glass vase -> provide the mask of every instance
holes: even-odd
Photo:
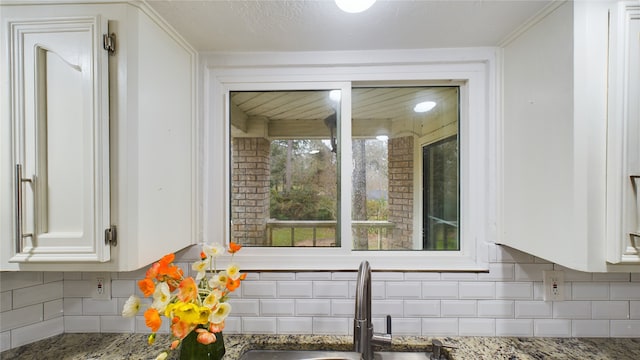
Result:
[[[196,331],[191,331],[182,341],[180,349],[180,360],[221,360],[225,352],[224,342],[222,332],[215,333],[216,337],[216,341],[208,345],[201,344],[197,340],[197,335]]]

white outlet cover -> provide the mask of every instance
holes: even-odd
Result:
[[[110,273],[106,272],[101,272],[99,273],[92,273],[90,284],[91,288],[91,295],[92,299],[97,300],[111,300],[111,282]],[[99,290],[98,286],[99,282],[101,285],[101,290]]]
[[[543,297],[544,301],[565,301],[565,294],[564,271],[543,271],[543,289],[544,287]]]

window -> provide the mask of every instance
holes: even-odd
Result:
[[[352,163],[351,181],[352,249],[361,251],[376,250],[459,250],[457,231],[458,215],[458,137],[458,87],[426,86],[361,87],[352,89],[351,145]],[[284,91],[231,91],[229,97],[231,139],[231,239],[245,246],[264,247],[341,247],[341,239],[337,231],[339,214],[338,160],[343,153],[339,149],[337,137],[338,119],[342,119],[339,107],[341,90],[288,90]],[[444,130],[454,134],[445,140],[424,147],[421,155],[414,143],[441,135]],[[415,171],[414,159],[423,157],[422,173]],[[341,147],[349,144],[341,141]],[[414,216],[423,213],[423,218]]]
[[[458,157],[458,147],[457,136],[452,136],[443,140],[423,146],[422,150],[423,166],[423,234],[423,248],[427,250],[459,250],[458,228],[459,208]]]
[[[234,91],[230,92],[231,162],[231,234],[232,240],[245,246],[270,247],[335,247],[340,245],[336,232],[338,209],[337,146],[337,118],[339,99],[331,91],[302,90],[298,91]]]
[[[233,240],[244,244],[243,268],[259,270],[355,270],[365,258],[377,270],[487,270],[487,241],[494,238],[497,209],[496,190],[496,128],[493,102],[495,61],[493,53],[474,51],[453,54],[451,63],[438,56],[431,63],[423,61],[434,54],[402,52],[382,53],[385,64],[376,65],[365,55],[342,58],[346,65],[335,65],[336,58],[294,56],[287,60],[265,54],[209,56],[206,66],[210,100],[205,107],[203,233],[204,241]],[[252,149],[260,149],[260,154],[241,153],[240,142]],[[242,189],[237,186],[241,181],[256,182]]]

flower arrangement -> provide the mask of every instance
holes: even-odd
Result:
[[[162,315],[170,320],[171,342],[169,348],[158,355],[157,360],[166,359],[171,351],[176,349],[188,335],[195,331],[197,335],[197,342],[203,345],[208,345],[216,342],[217,337],[224,328],[224,322],[231,310],[227,295],[239,287],[242,280],[246,279],[246,274],[241,274],[238,266],[233,263],[233,255],[241,249],[241,245],[230,242],[228,249],[218,244],[204,245],[200,254],[200,260],[193,263],[192,268],[197,274],[195,278],[184,276],[182,269],[173,264],[175,254],[166,255],[147,270],[145,278],[139,281],[138,285],[145,297],[152,297],[153,301],[144,312],[145,322],[152,332],[148,340],[153,345],[162,323]],[[125,317],[134,317],[141,310],[141,299],[133,294],[125,303],[122,313]],[[219,272],[216,268],[216,258],[226,251],[231,254],[231,264]]]

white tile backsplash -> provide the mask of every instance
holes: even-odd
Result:
[[[338,318],[318,317],[314,317],[312,321],[313,334],[349,335],[349,329],[353,327],[353,323],[352,319],[346,318]]]
[[[572,337],[609,337],[609,320],[572,320]]]
[[[260,299],[259,302],[260,311],[260,315],[265,316],[294,316],[295,311],[295,304],[294,300],[290,299]],[[235,307],[234,305],[234,314],[236,314]]]
[[[640,285],[636,283],[626,282],[628,283],[610,283],[610,300],[640,300]]]
[[[440,317],[440,300],[405,300],[404,303],[404,317]]]
[[[553,305],[551,302],[535,301],[515,301],[515,318],[551,318],[553,314]]]
[[[242,317],[242,332],[249,334],[275,334],[277,330],[276,323],[276,318],[256,317]]]
[[[576,319],[591,319],[591,302],[587,301],[560,301],[558,302],[553,302],[553,318]]]
[[[497,282],[495,285],[495,294],[496,299],[509,299],[520,300],[533,299],[533,284],[530,282]]]
[[[640,320],[610,320],[610,337],[633,337],[635,338],[640,337]]]
[[[276,282],[272,281],[263,281],[245,280],[240,288],[241,293],[242,297],[251,298],[276,298]]]
[[[495,298],[495,282],[459,282],[459,299],[491,299]]]
[[[260,299],[235,299],[230,299],[229,303],[235,315],[242,316],[260,316]]]
[[[97,314],[92,316],[64,316],[64,331],[68,333],[81,333],[85,332],[94,333],[100,332],[100,318]]]
[[[534,319],[534,336],[539,337],[571,337],[571,320],[564,320],[542,319]]]
[[[392,319],[392,334],[400,336],[416,336],[421,335],[421,325],[422,319],[418,318],[399,318],[397,319]],[[374,331],[384,333],[385,331],[386,323],[383,327],[381,323],[380,326],[374,326]]]
[[[0,332],[0,352],[11,349],[11,333],[10,331]]]
[[[533,336],[533,319],[496,319],[495,326],[496,336],[515,337],[528,337]]]
[[[301,316],[329,316],[331,311],[331,304],[329,300],[323,299],[298,299],[295,301],[296,315]]]
[[[640,301],[631,301],[629,302],[630,308],[630,319],[640,319]]]
[[[280,334],[313,334],[313,317],[277,317],[277,332]]]
[[[458,299],[458,282],[452,281],[427,281],[422,283],[422,297],[425,299]]]
[[[5,291],[0,293],[0,312],[2,312],[7,311],[12,309],[12,291]]]
[[[468,318],[462,319],[462,317],[459,321],[459,336],[495,336],[495,319],[488,319]]]
[[[477,306],[478,304],[478,317],[487,318],[514,318],[514,301],[498,300],[479,300]]]
[[[313,298],[348,298],[349,285],[347,281],[313,281]]]
[[[446,272],[374,272],[372,286],[372,308],[375,332],[384,332],[386,314],[392,315],[394,335],[450,336],[627,337],[640,337],[640,273],[601,274],[578,272],[503,246],[492,245],[490,271],[486,273]],[[133,293],[140,294],[136,282],[145,276],[146,268],[130,272],[111,274],[111,300],[91,300],[90,273],[0,272],[0,335],[2,350],[28,343],[64,332],[149,332],[141,315],[131,319],[123,319],[120,314],[125,301]],[[226,321],[225,331],[229,333],[333,334],[338,335],[352,335],[355,300],[356,272],[252,272],[232,298],[232,315]],[[552,269],[565,271],[566,301],[542,302],[542,271]],[[160,333],[169,333],[169,322],[164,320]],[[148,298],[142,301],[149,304]]]
[[[422,319],[422,336],[456,336],[459,334],[458,329],[458,318],[428,318]]]
[[[609,283],[605,282],[596,283],[594,282],[574,282],[572,285],[572,300],[609,300]]]
[[[44,315],[42,319],[47,320],[64,316],[63,299],[56,299],[58,300],[49,301],[44,303]]]
[[[313,295],[313,282],[309,281],[277,281],[277,293],[279,298],[311,298]]]
[[[391,281],[386,283],[385,291],[386,289],[387,298],[392,299],[400,298],[403,299],[417,299],[421,298],[421,294],[422,290],[421,283],[412,281],[396,282],[398,281]]]
[[[475,317],[477,314],[477,301],[473,300],[443,300],[441,303],[441,317]]]
[[[629,301],[591,301],[592,309],[592,319],[629,319]]]
[[[47,320],[40,323],[19,328],[11,331],[11,347],[13,348],[61,334],[66,330],[63,322],[63,318],[54,318],[56,319]]]

